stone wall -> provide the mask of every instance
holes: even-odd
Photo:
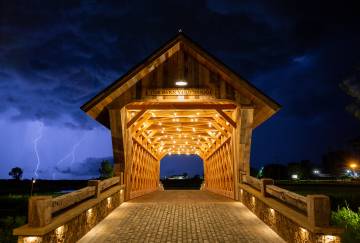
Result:
[[[257,197],[246,191],[241,189],[240,196],[240,201],[248,208],[258,217],[275,231],[278,235],[282,237],[285,241],[293,243],[311,243],[309,242],[318,243],[340,243],[341,241],[339,236],[327,235],[323,233],[315,233],[309,230],[302,227],[297,223],[270,207]]]
[[[19,233],[18,243],[61,243],[71,243],[76,242],[102,220],[112,211],[117,207],[123,202],[123,190],[119,190],[105,198],[101,198],[99,202],[92,206],[88,208],[82,208],[80,213],[79,211],[76,216],[72,218],[62,225],[42,235],[22,236]],[[62,214],[57,217],[64,217]]]

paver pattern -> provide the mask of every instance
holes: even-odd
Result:
[[[116,209],[107,217],[90,231],[79,241],[80,243],[121,242],[268,242],[280,243],[284,241],[273,231],[239,202],[205,191],[196,191],[186,190],[170,191],[155,192],[124,203]]]

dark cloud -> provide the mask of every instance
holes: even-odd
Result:
[[[59,173],[63,174],[67,177],[79,177],[79,176],[91,178],[92,177],[99,177],[99,170],[101,163],[103,160],[107,160],[113,163],[113,157],[104,157],[100,158],[88,158],[83,161],[79,162],[72,163],[71,165],[67,165],[65,168],[55,167],[55,170]]]
[[[337,130],[337,137],[343,140],[350,136],[356,128],[344,109],[349,102],[348,98],[339,88],[339,83],[352,72],[360,62],[360,34],[358,28],[360,17],[357,13],[356,1],[333,2],[325,1],[237,1],[233,0],[219,1],[108,1],[104,2],[88,1],[0,1],[0,113],[12,108],[18,111],[12,120],[41,120],[48,124],[76,129],[88,129],[96,124],[79,109],[82,104],[144,58],[182,28],[186,33],[229,66],[279,102],[284,108],[271,122],[280,124],[270,124],[271,129],[284,133],[282,129],[286,125],[288,130],[311,131],[315,136],[324,137],[332,130]],[[265,160],[268,153],[265,145],[255,147],[266,152],[254,154],[256,160]],[[301,138],[295,146],[310,146],[307,138]],[[321,120],[326,129],[317,131],[312,126]],[[283,140],[277,142],[286,152],[290,149],[283,145],[286,135],[282,134]],[[263,136],[273,134],[264,130]],[[341,123],[350,125],[339,127]]]

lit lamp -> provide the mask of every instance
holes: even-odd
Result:
[[[355,177],[357,177],[357,172],[356,174],[355,170],[358,166],[357,163],[352,163],[348,166],[352,169],[353,175]]]
[[[187,86],[188,83],[186,81],[180,80],[182,81],[176,81],[175,84],[177,86]]]
[[[36,183],[36,179],[34,178],[32,178],[31,183],[31,189],[30,196],[32,196],[33,192],[34,184]]]
[[[357,168],[357,164],[355,163],[351,163],[350,166],[350,168],[354,170],[355,169]]]

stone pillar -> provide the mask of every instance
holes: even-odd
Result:
[[[102,182],[99,180],[89,180],[88,182],[88,186],[95,186],[95,197],[98,198],[100,196],[101,192],[100,183]]]
[[[329,226],[331,209],[330,208],[330,201],[328,196],[322,195],[308,195],[307,198],[307,206],[308,222],[313,226],[324,227]]]
[[[52,197],[50,196],[32,196],[34,197],[30,197],[28,204],[28,222],[29,226],[34,227],[42,227],[50,223],[52,218],[52,204],[51,206]]]
[[[262,180],[261,178],[261,182],[260,184],[261,188],[261,192],[262,196],[266,197],[270,196],[266,193],[266,185],[272,185],[274,184],[274,180],[272,179],[263,178]]]

